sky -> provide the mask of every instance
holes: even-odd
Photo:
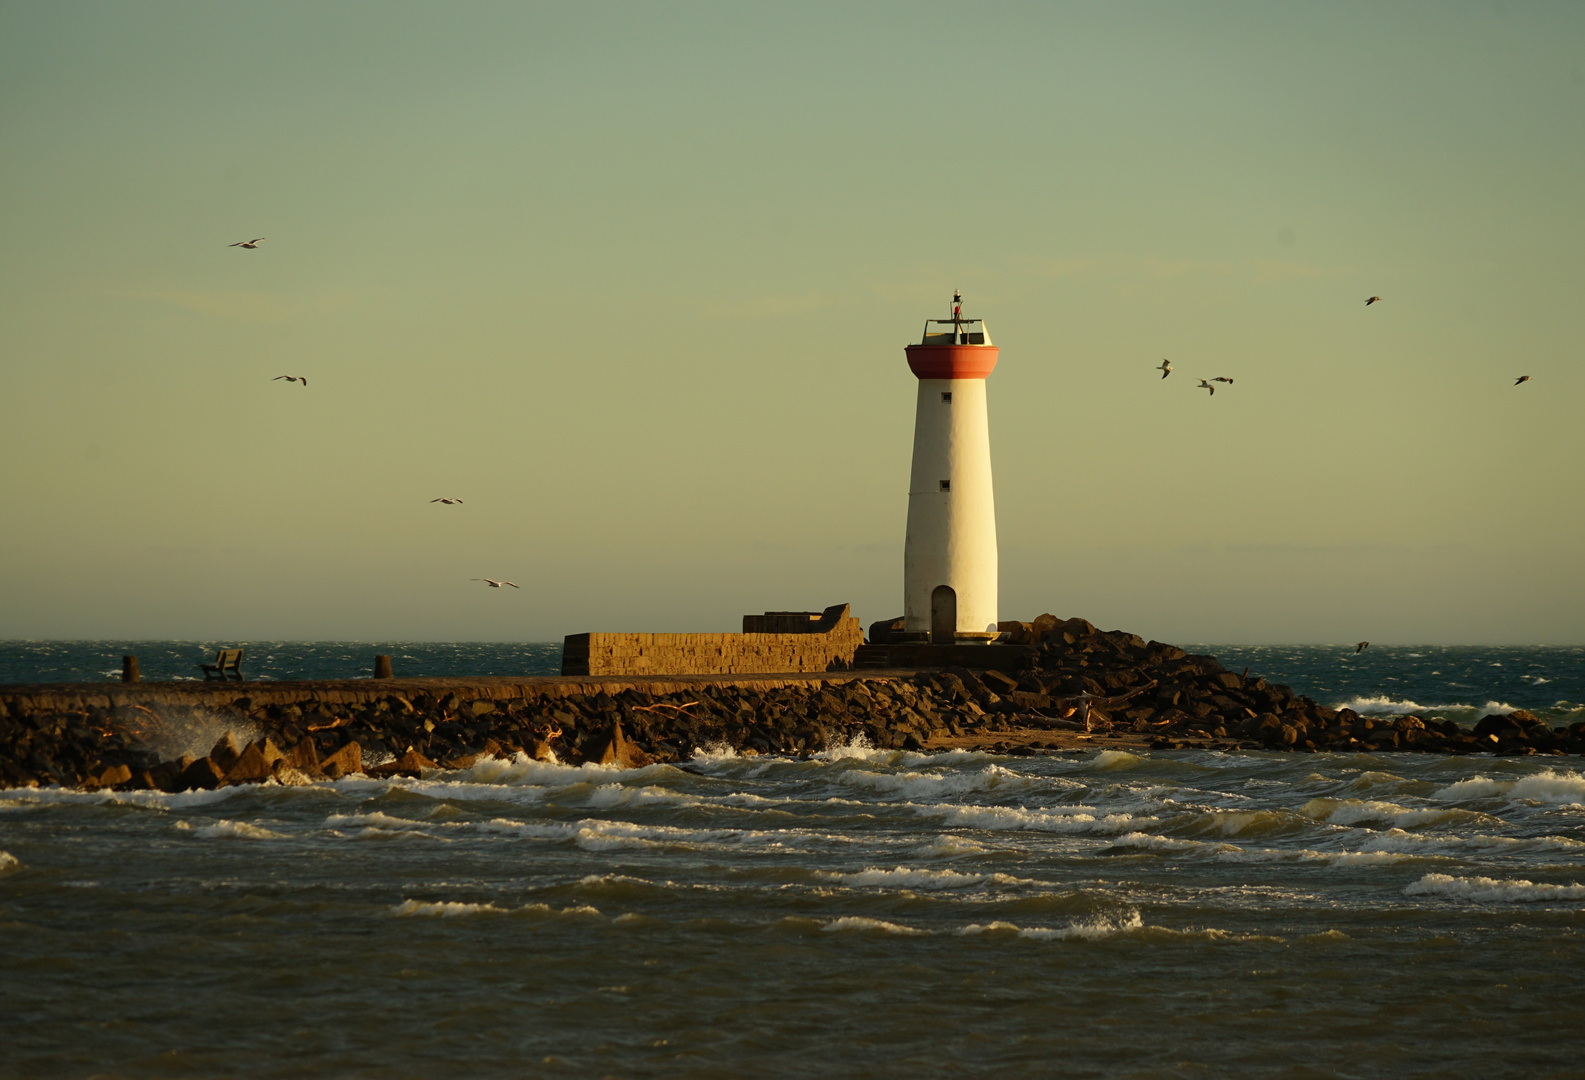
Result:
[[[1585,277],[1585,4],[1505,3],[734,3],[0,3],[0,638],[550,640],[578,631],[734,631],[745,613],[850,604],[864,622],[898,616],[915,387],[902,351],[959,287],[1002,349],[989,391],[1004,620],[1051,613],[1177,642],[1585,643],[1585,438],[1580,287]],[[1194,383],[1234,377],[1213,399]]]

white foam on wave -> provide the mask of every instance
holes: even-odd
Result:
[[[1585,885],[1574,883],[1563,885],[1534,882],[1522,879],[1503,880],[1480,876],[1470,877],[1457,877],[1444,874],[1432,873],[1407,886],[1404,891],[1407,895],[1429,895],[1481,902],[1551,902],[1577,900],[1585,900]]]
[[[1135,831],[1117,838],[1113,841],[1113,845],[1161,851],[1196,851],[1208,848],[1219,850],[1241,850],[1232,845],[1224,844],[1210,844],[1200,841],[1171,838],[1163,835],[1151,834]]]
[[[538,917],[555,916],[588,917],[601,917],[599,910],[589,905],[577,905],[556,909],[545,903],[527,904],[517,908],[503,908],[491,903],[478,903],[447,901],[429,902],[407,899],[390,910],[397,916],[443,917],[448,918],[475,915],[509,915],[514,914]]]
[[[19,869],[22,865],[18,858],[6,851],[0,851],[0,874],[8,873],[15,870]]]
[[[862,931],[908,936],[924,935],[926,931],[916,928],[887,921],[859,916],[847,916],[825,922],[820,929],[825,932]]]
[[[473,903],[444,901],[436,902],[423,902],[411,899],[407,899],[392,909],[392,913],[398,916],[421,916],[450,918],[481,914],[507,914],[507,910],[490,903]]]
[[[1141,824],[1154,824],[1156,819],[1147,817],[1137,818],[1129,814],[1111,814],[1097,818],[1095,808],[1078,804],[1034,810],[1018,807],[998,807],[975,805],[904,803],[918,815],[938,818],[948,824],[997,831],[1034,831],[1071,834],[1113,834],[1137,830]]]
[[[1032,778],[994,764],[980,770],[960,772],[908,772],[892,773],[851,770],[840,773],[841,783],[885,794],[896,794],[908,798],[938,798],[943,796],[996,790],[1010,787],[1025,788],[1032,782]]]
[[[1480,775],[1451,784],[1433,793],[1431,798],[1447,802],[1458,802],[1498,797],[1564,806],[1585,805],[1585,775],[1575,771],[1549,768],[1540,772],[1510,780],[1490,778]]]
[[[507,819],[494,819],[474,827],[484,832],[561,841],[571,841],[581,848],[592,851],[614,850],[623,848],[652,849],[668,847],[707,847],[725,844],[747,845],[760,844],[779,845],[791,838],[809,835],[790,831],[769,831],[725,829],[702,829],[660,825],[644,825],[619,820],[585,819],[574,822],[520,822]]]
[[[988,883],[1003,885],[1033,884],[1034,882],[1003,873],[978,874],[899,866],[892,869],[868,868],[862,871],[846,873],[820,872],[820,877],[841,882],[852,887],[899,887],[915,890],[936,890],[960,888]]]
[[[1098,941],[1143,929],[1144,923],[1138,911],[1117,919],[1097,918],[1074,922],[1062,927],[1020,927],[1016,924],[1000,920],[985,924],[969,924],[956,931],[961,936],[1003,933],[1026,939],[1050,941]]]
[[[984,846],[969,838],[948,834],[941,834],[933,840],[920,845],[913,850],[914,854],[923,857],[953,857],[974,854],[983,854],[986,850]]]
[[[396,817],[377,811],[372,812],[344,814],[336,813],[326,816],[325,824],[334,828],[361,826],[392,830],[417,830],[432,827],[434,823]]]
[[[1382,800],[1338,799],[1322,798],[1309,801],[1298,811],[1305,816],[1332,824],[1348,826],[1367,824],[1388,824],[1402,829],[1449,824],[1455,822],[1495,822],[1499,820],[1480,812],[1450,808],[1412,808]]]
[[[603,784],[589,793],[587,800],[589,806],[597,808],[628,807],[640,807],[662,805],[699,805],[703,800],[695,796],[654,785],[636,787],[619,784]]]
[[[192,835],[207,838],[229,838],[263,840],[284,838],[285,834],[245,822],[222,819],[212,824],[192,830]]]
[[[889,757],[893,752],[877,750],[870,741],[866,734],[860,733],[840,742],[832,744],[810,756],[811,760],[826,762],[834,762],[846,760],[874,760],[878,757]]]

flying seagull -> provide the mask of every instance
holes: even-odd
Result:
[[[1369,641],[1362,641],[1357,644],[1356,649],[1356,655],[1364,651],[1369,645]]]
[[[486,583],[488,587],[495,588],[499,588],[503,586],[509,586],[513,588],[520,588],[516,584],[509,581],[497,581],[493,579],[485,578],[480,579],[468,579],[474,581],[482,581]]]
[[[1531,376],[1526,375],[1518,378],[1514,384],[1516,386],[1530,380]]]
[[[460,504],[464,501],[459,498],[450,498],[442,497],[442,498],[431,499],[431,503],[442,503],[447,505]]]
[[[1162,371],[1162,378],[1165,379],[1171,374],[1172,368],[1170,361],[1164,358],[1158,369]]]
[[[227,246],[238,247],[246,249],[256,249],[258,244],[267,238],[262,237],[235,243]]]
[[[1215,388],[1211,383],[1204,379],[1201,379],[1198,384],[1200,388],[1204,388],[1208,390],[1211,396],[1214,396]]]
[[[306,377],[284,375],[275,377],[270,381],[279,381],[283,379],[290,382],[301,382],[306,389],[307,381]]]
[[[1212,381],[1225,383],[1229,385],[1233,384],[1234,379],[1226,377],[1213,377]]]
[[[1372,296],[1365,301],[1365,305],[1369,306],[1383,299],[1379,296]]]

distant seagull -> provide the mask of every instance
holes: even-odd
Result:
[[[1215,388],[1211,383],[1204,379],[1201,379],[1198,384],[1200,388],[1204,388],[1209,391],[1210,395],[1214,396]]]
[[[1514,385],[1516,386],[1530,380],[1531,376],[1525,375],[1527,376],[1522,376],[1517,379]]]
[[[1379,296],[1372,296],[1365,301],[1365,305],[1369,306],[1383,299]]]
[[[1362,641],[1357,644],[1356,649],[1356,655],[1364,651],[1369,645],[1369,641]]]
[[[1158,369],[1162,371],[1162,378],[1164,379],[1168,377],[1172,370],[1172,366],[1169,360],[1164,359]]]
[[[443,498],[432,499],[430,503],[442,503],[447,505],[460,504],[464,501],[459,498]],[[481,579],[472,579],[476,581]]]
[[[1213,377],[1212,381],[1225,383],[1229,385],[1233,384],[1234,380],[1232,378],[1224,377]]]
[[[236,243],[227,246],[238,247],[246,249],[256,249],[257,245],[267,238],[261,237],[250,240]]]
[[[509,586],[515,588],[520,588],[516,584],[509,581],[497,581],[493,579],[485,578],[481,579],[468,579],[472,581],[482,581],[486,583],[488,587],[495,588],[499,588],[503,586]]]
[[[275,377],[270,381],[279,381],[283,379],[290,382],[301,382],[306,389],[307,381],[306,377],[297,377],[284,375]]]

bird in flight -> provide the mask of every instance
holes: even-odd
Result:
[[[1365,301],[1365,305],[1369,306],[1383,299],[1379,296],[1372,296]]]
[[[1362,641],[1357,644],[1356,649],[1356,655],[1364,651],[1369,645],[1369,641]]]
[[[1225,383],[1229,385],[1233,384],[1234,380],[1233,378],[1223,377],[1213,377],[1212,381]]]
[[[509,586],[515,589],[520,587],[509,581],[499,581],[487,578],[480,579],[469,579],[473,581],[482,581],[492,588],[500,588],[503,586]]]
[[[1162,371],[1162,378],[1164,379],[1168,377],[1172,370],[1172,366],[1169,360],[1164,359],[1158,369]]]
[[[301,382],[306,389],[307,381],[306,377],[284,375],[275,377],[270,381],[279,381],[283,379],[290,382]]]
[[[1211,383],[1204,379],[1201,379],[1198,384],[1200,388],[1204,388],[1208,390],[1211,396],[1214,396],[1215,390],[1216,389]]]
[[[460,504],[464,501],[459,498],[454,498],[442,497],[442,498],[431,499],[431,503],[442,503],[446,505]]]
[[[1514,385],[1516,386],[1530,380],[1531,376],[1526,375],[1518,378]]]
[[[262,237],[235,243],[227,246],[238,247],[246,249],[256,249],[258,244],[267,238]]]

